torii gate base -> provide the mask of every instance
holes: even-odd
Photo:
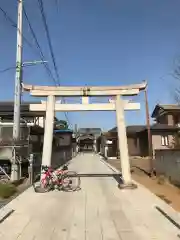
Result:
[[[119,141],[118,142],[120,151],[120,155],[122,174],[123,184],[118,185],[120,188],[131,189],[137,187],[133,183],[131,177],[129,159],[128,148],[127,143],[126,128],[124,116],[124,110],[135,110],[140,109],[140,104],[128,102],[122,100],[121,96],[128,96],[137,95],[140,91],[145,89],[147,84],[144,82],[141,84],[137,84],[128,86],[124,86],[98,87],[93,86],[91,87],[69,87],[61,86],[59,87],[41,86],[23,85],[24,90],[30,92],[32,96],[43,97],[47,97],[47,102],[40,104],[30,104],[30,111],[46,111],[46,117],[44,139],[43,149],[42,164],[43,165],[51,166],[52,141],[53,135],[53,129],[54,111],[111,111],[116,110],[117,121],[118,137]],[[82,104],[55,104],[55,96],[64,97],[82,97]],[[113,102],[102,104],[89,104],[89,96],[113,96],[116,98]]]

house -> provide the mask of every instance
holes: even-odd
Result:
[[[96,148],[96,140],[101,134],[101,128],[79,128],[77,132],[77,136],[78,147],[79,151],[97,151]]]
[[[159,126],[164,129],[166,128],[167,129],[166,132],[164,131],[159,138],[159,141],[161,138],[161,144],[163,147],[163,149],[165,148],[174,147],[174,145],[178,144],[179,146],[179,140],[180,120],[180,105],[175,104],[167,105],[163,105],[157,104],[159,105],[156,105],[154,110],[151,116]],[[156,142],[158,137],[157,136],[152,139]],[[162,148],[162,147],[160,148],[161,150]]]
[[[4,165],[9,175],[11,171],[11,163],[13,158],[16,157],[17,160],[22,162],[21,165],[25,169],[27,170],[29,154],[33,153],[35,160],[36,164],[40,164],[43,145],[44,136],[45,116],[46,113],[41,111],[40,112],[36,111],[30,111],[30,104],[36,103],[38,102],[22,102],[21,107],[20,131],[20,138],[16,143],[16,147],[14,146],[13,135],[13,126],[14,106],[14,102],[0,102],[0,166],[4,168]],[[58,118],[54,118],[54,123],[58,122]]]
[[[154,119],[155,123],[150,126],[152,146],[153,156],[155,155],[155,149],[166,149],[173,148],[175,143],[176,138],[179,142],[180,118],[180,106],[175,104],[173,105],[156,105],[154,110],[152,114],[152,118]],[[148,156],[148,131],[146,125],[133,125],[126,127],[127,139],[129,154],[131,156]],[[103,135],[98,141],[100,147],[100,142],[102,143],[101,152],[109,157],[115,157],[119,155],[118,145],[117,138],[118,140],[117,133],[117,128],[115,127]]]
[[[165,124],[171,126],[180,126],[180,105],[175,104],[167,105],[163,105],[157,104],[155,107],[151,116],[157,123],[161,124]]]
[[[129,155],[134,156],[139,156],[142,154],[146,155],[146,151],[148,154],[148,142],[145,142],[143,138],[146,133],[142,132],[145,130],[145,126],[136,125],[138,126],[132,125],[134,126],[127,126],[126,129],[127,138]],[[105,156],[109,158],[111,158],[119,156],[118,141],[117,127],[113,128],[107,132],[102,134],[101,137],[99,137],[97,141],[98,143],[98,150]]]
[[[71,159],[72,159],[74,147],[73,144],[74,146],[73,131],[70,129],[55,129],[54,132],[54,136],[52,150],[52,160],[51,158],[52,167],[56,168],[65,163]]]

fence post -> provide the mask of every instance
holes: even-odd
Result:
[[[33,163],[34,155],[32,154],[30,154],[29,161],[28,173],[29,175],[29,182],[31,186],[33,182]]]

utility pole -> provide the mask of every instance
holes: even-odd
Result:
[[[18,0],[18,9],[17,28],[17,45],[16,62],[16,66],[15,85],[14,104],[14,117],[13,134],[13,138],[15,141],[19,139],[20,133],[20,114],[21,96],[21,91],[22,73],[22,16],[23,4],[23,0]]]
[[[18,0],[18,8],[17,27],[17,44],[16,61],[16,65],[15,84],[14,103],[14,113],[13,132],[13,137],[14,143],[16,146],[16,141],[19,140],[20,136],[20,113],[21,99],[21,95],[22,71],[22,16],[23,4],[23,0]],[[14,151],[11,167],[11,179],[12,181],[20,179],[19,178],[19,165],[16,158],[16,149],[14,145]]]
[[[145,99],[146,113],[146,121],[147,125],[148,139],[148,153],[149,157],[150,171],[151,176],[153,173],[153,161],[152,146],[152,139],[150,125],[149,107],[147,93],[147,86],[144,91],[145,95]]]

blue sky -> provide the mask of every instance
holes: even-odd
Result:
[[[148,79],[148,90],[150,110],[151,113],[156,103],[174,103],[173,89],[177,83],[170,75],[175,69],[175,61],[180,55],[180,1],[176,0],[153,0],[149,1],[145,0],[128,0],[124,1],[118,0],[57,0],[58,8],[56,4],[56,0],[44,0],[45,9],[50,32],[57,63],[60,74],[62,85],[125,85],[134,83],[138,83],[145,79]],[[16,31],[4,18],[0,11],[0,53],[1,57],[0,70],[15,65],[16,49]],[[69,113],[70,122],[74,125],[76,123],[81,127],[101,127],[104,129],[108,129],[116,125],[115,113],[109,112],[81,112],[77,113]],[[24,4],[37,37],[50,66],[52,66],[51,58],[49,52],[47,41],[37,3],[37,0],[26,0]],[[23,78],[26,83],[45,85],[52,85],[53,81],[48,76],[45,71],[43,66],[39,65],[33,67],[25,68]],[[14,69],[5,73],[0,73],[0,100],[12,100],[14,91]],[[145,123],[145,110],[143,98],[143,93],[134,99],[141,102],[141,110],[136,112],[130,112],[126,113],[127,124],[141,124]],[[17,0],[1,0],[0,5],[16,22],[17,8]],[[23,56],[23,61],[40,60],[34,52],[26,43],[24,43]],[[29,29],[24,18],[23,29],[24,34],[35,48],[35,44],[33,40]],[[64,118],[64,115],[57,113],[60,118]],[[29,99],[26,95],[22,99]]]

